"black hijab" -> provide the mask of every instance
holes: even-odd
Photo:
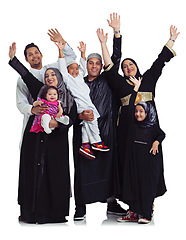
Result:
[[[125,58],[122,62],[121,64],[121,68],[124,74],[123,65],[124,61],[127,60],[128,60],[134,63],[137,69],[137,72],[135,76],[137,80],[139,77],[143,77],[142,76],[140,72],[137,64],[133,59],[129,58]],[[129,77],[128,77],[124,75],[124,78],[129,80]]]

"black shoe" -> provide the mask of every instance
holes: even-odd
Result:
[[[76,205],[76,209],[74,217],[74,221],[83,221],[86,217],[86,205],[82,205],[84,204],[80,205]]]
[[[120,206],[117,202],[118,201],[113,201],[115,202],[108,203],[107,208],[107,214],[121,216],[125,216],[127,213],[127,211]]]

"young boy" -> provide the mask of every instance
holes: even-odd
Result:
[[[63,79],[67,87],[71,92],[76,102],[78,115],[85,110],[89,110],[93,111],[94,117],[94,121],[88,121],[82,120],[82,145],[79,150],[81,154],[90,159],[96,158],[91,150],[92,149],[105,152],[111,150],[106,146],[105,146],[101,139],[99,130],[97,120],[100,116],[97,110],[93,104],[89,96],[90,90],[87,84],[85,83],[83,78],[85,74],[86,70],[85,63],[86,65],[86,60],[85,56],[86,46],[87,45],[80,41],[80,47],[77,48],[81,51],[80,65],[73,60],[66,63],[63,52],[64,46],[61,41],[56,44],[59,50],[59,69],[63,76]],[[91,143],[91,148],[89,147]]]

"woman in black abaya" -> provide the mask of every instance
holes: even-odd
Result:
[[[171,25],[170,32],[170,37],[167,43],[163,48],[157,59],[155,60],[150,69],[146,71],[143,75],[140,72],[136,63],[133,59],[128,58],[124,59],[121,66],[124,76],[119,75],[116,68],[112,62],[106,45],[107,39],[107,35],[104,35],[103,30],[98,29],[97,33],[101,44],[104,62],[106,67],[107,77],[108,82],[111,88],[117,91],[119,97],[121,101],[120,113],[119,114],[117,133],[118,145],[119,167],[120,180],[121,192],[119,196],[118,196],[123,202],[128,203],[128,200],[135,202],[138,183],[134,182],[132,190],[130,183],[126,181],[126,174],[132,178],[134,173],[137,171],[137,165],[133,164],[133,166],[128,173],[125,168],[129,169],[127,165],[128,164],[136,161],[135,153],[133,147],[129,144],[131,135],[132,135],[131,129],[129,126],[129,104],[132,92],[133,92],[134,86],[133,82],[131,82],[130,77],[134,77],[137,79],[142,78],[141,84],[135,100],[137,102],[150,102],[155,109],[155,104],[154,100],[155,96],[155,89],[157,81],[161,75],[164,66],[166,62],[168,62],[176,55],[172,48],[174,43],[178,36],[177,29]],[[156,184],[156,192],[155,197],[163,195],[166,191],[163,171],[163,159],[162,154],[160,148],[160,166],[158,172],[158,180]],[[159,127],[158,117],[157,122]]]
[[[62,80],[62,76],[58,70],[59,69],[51,68],[46,70],[45,77],[46,81],[48,74],[52,74],[59,92],[59,99],[61,102],[64,113],[69,116],[70,120],[69,126],[58,122],[58,127],[54,129],[50,135],[43,132],[36,133],[30,132],[34,117],[34,115],[30,117],[25,130],[21,149],[20,162],[19,185],[18,200],[21,210],[20,221],[23,221],[27,223],[59,223],[67,221],[65,217],[69,215],[70,185],[69,162],[68,128],[69,128],[75,120],[77,115],[76,108],[73,98],[67,90]],[[43,84],[39,81],[20,63],[16,57],[11,57],[10,65],[19,73],[26,84],[35,101],[39,92]]]

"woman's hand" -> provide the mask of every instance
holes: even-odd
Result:
[[[118,13],[112,13],[114,14],[110,14],[110,22],[108,19],[107,21],[109,25],[109,26],[113,28],[114,32],[116,31],[120,31],[120,15],[116,14]],[[117,37],[120,37],[120,33],[119,34],[118,32]]]
[[[170,30],[170,39],[174,40],[175,41],[180,33],[181,32],[177,32],[177,28],[175,26],[171,25]]]
[[[11,60],[15,57],[16,51],[16,44],[14,41],[11,46],[9,48],[9,56]]]
[[[173,47],[175,41],[180,33],[181,32],[177,32],[177,28],[175,26],[171,25],[170,30],[170,37],[166,45],[171,48]]]
[[[130,81],[133,82],[135,87],[134,86],[134,91],[138,92],[139,88],[141,84],[142,78],[139,77],[138,81],[135,77],[131,77],[130,75]]]

